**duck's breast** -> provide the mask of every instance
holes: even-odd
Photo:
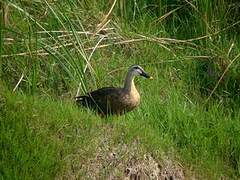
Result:
[[[125,100],[123,102],[125,107],[127,111],[129,111],[133,109],[140,104],[140,96],[137,90],[133,90],[125,94],[123,99]]]

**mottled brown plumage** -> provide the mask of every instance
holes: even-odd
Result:
[[[134,84],[134,77],[138,75],[143,76],[146,78],[151,78],[140,66],[136,65],[132,66],[131,66],[127,74],[123,88],[110,87],[106,87],[90,92],[83,96],[77,96],[76,98],[76,102],[81,105],[98,111],[101,115],[105,115],[114,114],[120,115],[130,111],[140,104],[140,96]]]

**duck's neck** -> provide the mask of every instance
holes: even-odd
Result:
[[[125,91],[131,92],[131,91],[136,89],[135,86],[134,82],[134,78],[135,76],[131,73],[133,72],[128,72],[125,80],[124,86],[124,90],[127,90]]]

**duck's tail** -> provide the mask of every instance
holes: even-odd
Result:
[[[78,105],[79,104],[83,106],[87,106],[91,105],[92,101],[92,99],[88,96],[77,96],[75,97],[75,101]]]

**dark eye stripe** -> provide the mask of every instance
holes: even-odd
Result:
[[[135,66],[134,69],[141,69],[137,66]]]

